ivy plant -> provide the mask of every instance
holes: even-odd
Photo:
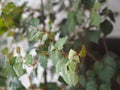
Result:
[[[0,12],[0,88],[10,88],[13,90],[34,90],[38,89],[49,90],[112,90],[112,83],[113,81],[120,85],[120,73],[118,73],[119,69],[119,62],[115,59],[118,57],[115,53],[111,52],[107,49],[106,44],[105,38],[112,32],[113,28],[113,23],[115,23],[114,14],[108,7],[107,4],[108,0],[47,0],[44,4],[43,0],[40,0],[41,4],[39,6],[41,7],[36,8],[28,7],[27,2],[20,6],[17,6],[18,1],[5,3],[0,1],[1,7]],[[90,51],[92,43],[98,44],[100,39],[102,39],[105,47],[105,54],[100,58],[101,54],[95,54],[100,52]],[[26,88],[20,79],[23,75],[27,75],[29,80],[30,85]],[[50,78],[54,79],[54,75],[57,75],[58,79],[57,82],[52,82],[48,81],[49,71],[53,77]],[[34,83],[34,79],[38,79],[40,83]],[[41,81],[37,78],[40,76],[45,80]],[[32,71],[28,74],[28,68],[32,68]],[[43,68],[43,72],[39,73],[39,68]],[[57,15],[61,13],[66,15],[65,16]],[[53,63],[50,68],[49,63]],[[59,7],[58,8],[54,10],[55,7]],[[28,17],[24,17],[25,14]],[[35,14],[38,13],[38,15]]]

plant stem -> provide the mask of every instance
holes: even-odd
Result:
[[[104,35],[102,39],[105,50],[106,54],[108,53],[108,49],[107,44],[105,38],[105,37]]]
[[[93,60],[96,61],[98,61],[98,59],[88,51],[87,52],[86,54]]]
[[[45,20],[44,9],[43,0],[41,0],[41,18],[42,16],[41,21],[43,25],[43,31],[45,31]]]
[[[44,74],[44,83],[45,85],[44,90],[48,90],[47,79],[47,69],[45,69]]]

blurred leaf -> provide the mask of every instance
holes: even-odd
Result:
[[[7,85],[6,80],[7,82],[7,78],[5,76],[1,76],[0,74],[0,87],[6,87]]]
[[[99,88],[99,90],[111,90],[111,86],[108,84],[101,84]]]
[[[86,85],[86,80],[84,75],[80,75],[79,82],[82,87],[85,87]]]
[[[40,40],[38,39],[41,33],[42,32],[35,30],[33,30],[32,29],[31,34],[29,37],[29,41],[33,41],[34,42]]]
[[[30,21],[30,25],[33,26],[37,27],[38,26],[40,22],[39,19],[36,18],[32,18]]]
[[[86,89],[87,90],[97,90],[97,86],[95,82],[93,81],[89,81],[91,82],[87,82]]]
[[[103,21],[100,25],[100,29],[104,34],[106,36],[111,33],[113,29],[113,24],[112,26],[111,22],[106,19],[106,20]]]
[[[25,64],[30,65],[32,64],[34,60],[31,54],[27,54],[25,58]]]
[[[50,57],[52,61],[53,64],[56,65],[58,61],[62,58],[62,56],[61,52],[60,52],[57,50],[54,51],[50,53]]]
[[[115,71],[112,67],[106,66],[98,75],[101,80],[107,83],[111,83],[110,82],[113,76]]]
[[[24,86],[22,85],[21,81],[17,78],[14,78],[10,79],[9,85],[10,89],[15,90],[20,90],[21,87],[21,90],[26,90]]]
[[[63,58],[59,60],[56,65],[56,72],[58,75],[61,71],[62,67],[64,67],[68,60],[65,58]]]
[[[101,72],[102,70],[103,72],[104,67],[103,63],[102,63],[98,61],[97,60],[94,64],[94,68],[97,73]]]
[[[65,80],[67,84],[71,86],[75,86],[78,82],[79,78],[78,80],[78,77],[75,72],[77,63],[74,61],[70,61],[67,63],[66,64],[63,68],[62,66],[62,76],[64,80]]]
[[[1,17],[0,20],[0,35],[4,34],[7,30],[8,29],[3,19]]]
[[[85,57],[86,55],[86,47],[83,45],[82,44],[82,48],[79,54],[80,57]]]
[[[11,77],[16,77],[16,74],[12,66],[8,64],[7,64],[5,68],[3,69],[2,73],[4,76]]]
[[[13,57],[13,52],[14,54],[13,49],[11,52],[7,54],[7,58],[10,59]]]
[[[59,49],[60,50],[64,49],[63,48],[63,46],[66,42],[68,37],[67,36],[63,38],[61,38],[55,43],[55,47]]]
[[[44,35],[43,33],[42,40],[44,43],[48,38],[48,34],[46,32]]]
[[[73,12],[68,12],[67,20],[66,24],[67,26],[66,27],[68,31],[69,35],[73,30],[74,32],[75,25],[74,16]]]
[[[93,7],[96,9],[100,9],[102,6],[102,4],[97,2],[96,2]]]
[[[12,12],[16,7],[14,3],[13,2],[9,2],[2,10],[2,13],[5,15],[11,14],[9,13]]]
[[[91,70],[87,70],[86,74],[87,78],[87,81],[90,81],[95,80],[95,72]]]
[[[75,51],[71,49],[70,50],[68,56],[68,58],[70,61],[75,60],[76,62],[80,62],[79,57],[76,51]]]
[[[99,27],[101,20],[101,16],[95,12],[91,12],[90,15],[91,24],[99,28]]]
[[[116,66],[116,63],[114,59],[115,58],[109,55],[106,55],[104,58],[104,63],[109,66],[113,67],[115,70]]]
[[[97,43],[98,43],[98,42],[100,38],[100,32],[98,31],[86,30],[86,35],[89,41],[90,40],[92,42]]]
[[[86,0],[82,0],[82,2],[85,6],[87,8],[91,9],[93,6],[95,2],[95,0],[88,0],[90,1]]]
[[[16,73],[17,76],[19,77],[26,73],[24,69],[23,68],[22,63],[17,63],[13,65],[13,68]]]
[[[39,55],[39,62],[42,67],[45,68],[47,67],[48,58],[45,56]]]
[[[16,51],[19,55],[21,52],[21,48],[19,47],[18,48],[17,46]]]
[[[76,16],[76,20],[78,24],[82,24],[84,16],[83,18],[83,16],[81,11],[79,10],[78,9]],[[78,1],[80,0],[76,0]]]
[[[9,60],[9,64],[13,66],[16,62],[17,57],[13,57]]]
[[[2,50],[2,54],[6,55],[8,52],[8,48],[6,47]]]

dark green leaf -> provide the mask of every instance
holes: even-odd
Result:
[[[5,76],[1,76],[0,74],[0,88],[1,86],[6,87],[7,86],[7,82],[6,84],[7,78]]]
[[[82,2],[85,6],[87,8],[91,9],[93,6],[95,2],[95,0],[82,0]]]
[[[100,32],[98,31],[86,30],[86,35],[89,41],[90,40],[92,42],[97,43],[98,43],[98,42],[100,38]]]
[[[111,86],[108,84],[101,84],[99,88],[99,90],[111,90]]]
[[[79,82],[82,87],[85,87],[86,85],[86,80],[84,75],[80,75]]]
[[[91,82],[87,82],[86,89],[87,90],[97,90],[97,86],[95,82],[93,81],[89,81]]]
[[[105,36],[106,36],[111,33],[113,29],[113,24],[112,26],[111,22],[106,19],[106,20],[103,21],[100,25],[100,29],[103,33]]]

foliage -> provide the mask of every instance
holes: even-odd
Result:
[[[89,52],[91,43],[95,43],[98,44],[100,38],[105,38],[112,32],[113,28],[113,24],[115,21],[113,13],[107,6],[107,0],[68,0],[68,5],[65,4],[65,0],[60,0],[56,1],[52,0],[48,0],[44,5],[43,0],[39,0],[41,1],[41,10],[29,8],[26,3],[20,6],[16,6],[15,3],[11,2],[5,4],[1,2],[2,7],[1,11],[0,24],[0,54],[0,81],[3,81],[3,83],[0,82],[0,86],[12,88],[10,89],[15,90],[23,90],[28,89],[34,90],[40,88],[46,90],[63,90],[68,88],[70,90],[111,90],[111,84],[112,80],[116,78],[116,76],[120,76],[119,72],[117,74],[119,64],[116,59],[117,55],[108,51],[104,56],[99,59],[93,52]],[[57,74],[58,80],[61,84],[57,86],[57,83],[47,82],[48,69],[49,70],[54,80],[54,74]],[[19,78],[27,74],[31,85],[27,88],[25,88],[21,81],[20,82]],[[40,76],[44,76],[44,83],[40,81],[38,84],[34,84],[34,79]],[[67,17],[59,16],[60,22],[56,24],[55,23],[57,20],[57,14],[63,12],[64,10]],[[39,75],[39,67],[42,67],[44,69],[44,73],[40,73],[43,75]],[[27,68],[25,67],[32,68],[32,72],[28,73]],[[56,11],[52,9],[57,6],[60,6]],[[27,13],[30,14],[25,18],[22,16]],[[52,67],[48,66],[49,62],[52,62]],[[19,45],[20,41],[24,43],[23,46]],[[119,85],[119,78],[115,80]],[[35,16],[36,11],[40,15]],[[87,57],[91,58],[88,61]],[[9,80],[8,84],[5,83]],[[87,67],[87,65],[90,61],[90,63]],[[32,53],[30,52],[35,51]]]

